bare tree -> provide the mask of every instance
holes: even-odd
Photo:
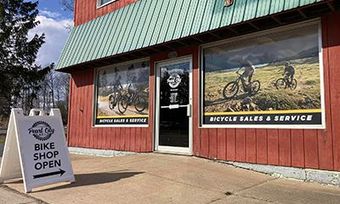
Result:
[[[41,88],[38,93],[37,101],[32,104],[36,105],[33,107],[39,107],[46,111],[48,111],[52,108],[59,108],[61,112],[64,124],[68,123],[67,122],[67,118],[69,91],[69,75],[64,73],[57,72],[53,70],[47,75],[41,84]]]
[[[68,74],[62,73],[58,73],[55,75],[54,92],[54,96],[56,100],[56,107],[60,109],[64,124],[68,123],[67,122],[68,109],[69,89],[69,81],[70,79]]]
[[[73,12],[74,10],[74,0],[60,0],[61,5],[62,5],[65,10],[68,10]]]

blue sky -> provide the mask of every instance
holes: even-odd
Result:
[[[39,10],[48,11],[54,12],[59,14],[61,18],[71,19],[73,17],[73,13],[71,11],[67,11],[64,9],[63,8],[60,3],[60,0],[39,0]]]
[[[71,28],[73,27],[73,12],[64,10],[59,0],[39,0],[39,14],[37,20],[41,22],[37,27],[31,30],[29,34],[31,36],[35,34],[39,34],[45,33],[45,42],[40,49],[37,58],[36,63],[40,65],[45,66],[53,62],[57,63],[62,50],[67,39]]]

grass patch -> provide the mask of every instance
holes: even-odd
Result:
[[[0,144],[4,144],[5,142],[5,136],[4,135],[0,135]]]
[[[276,90],[275,83],[277,79],[282,78],[283,70],[283,66],[270,65],[256,70],[252,80],[259,80],[261,84],[260,91],[255,95],[251,97],[255,110],[285,110],[308,109],[317,109],[321,108],[320,85],[319,63],[313,63],[299,64],[295,64],[296,70],[295,78],[298,83],[296,90],[285,89],[281,90]],[[238,76],[234,71],[216,71],[212,72],[206,73],[205,78],[205,91],[204,95],[206,104],[210,104],[205,107],[205,112],[226,112],[231,110],[236,111],[242,111],[239,104],[242,100],[242,97],[237,97],[233,99],[225,100],[222,93],[224,86],[228,83],[235,80]],[[239,92],[238,96],[243,94]]]

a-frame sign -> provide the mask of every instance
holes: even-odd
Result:
[[[52,109],[49,115],[45,115],[43,111],[35,109],[31,110],[30,115],[26,117],[21,109],[12,109],[9,122],[0,171],[0,183],[12,179],[21,178],[22,176],[24,182],[25,192],[31,192],[33,188],[59,182],[74,182],[75,180],[66,143],[64,130],[59,109]]]

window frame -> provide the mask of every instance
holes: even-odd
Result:
[[[93,90],[92,97],[93,95],[92,102],[92,128],[115,127],[129,127],[127,128],[136,127],[144,127],[148,128],[149,127],[150,119],[150,76],[151,64],[150,57],[146,57],[148,58],[141,58],[133,60],[108,65],[100,67],[95,68],[93,72]],[[116,66],[122,66],[137,63],[145,61],[149,62],[149,75],[148,84],[149,88],[148,105],[149,103],[148,112],[148,124],[106,124],[100,125],[102,124],[96,124],[97,114],[97,105],[96,107],[97,101],[97,75],[99,72],[101,70],[115,67]]]
[[[266,30],[234,37],[227,39],[204,44],[199,47],[199,54],[200,58],[199,63],[199,105],[198,109],[199,113],[199,128],[245,128],[268,129],[326,129],[326,122],[325,99],[325,92],[324,73],[323,54],[322,31],[322,26],[320,17],[315,19],[309,20],[289,25],[286,25]],[[279,33],[285,31],[295,31],[304,27],[312,26],[313,25],[317,26],[318,37],[319,55],[320,83],[320,89],[321,111],[321,125],[274,125],[270,124],[260,125],[234,124],[205,124],[204,121],[204,61],[204,49],[232,43],[236,41],[247,40],[250,38],[254,38],[267,35],[274,33]]]
[[[103,4],[101,4],[101,1],[103,0],[97,0],[96,8],[98,9],[106,6],[114,2],[118,1],[120,0],[111,0]]]

